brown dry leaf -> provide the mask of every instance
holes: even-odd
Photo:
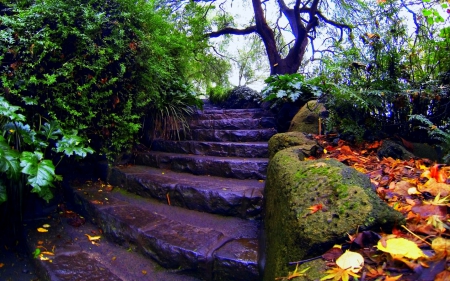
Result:
[[[436,196],[439,194],[444,197],[450,195],[450,185],[445,183],[441,183],[437,182],[435,178],[430,178],[424,185],[420,186],[419,190],[423,193],[424,192],[428,192],[434,196]]]
[[[446,270],[443,271],[436,275],[434,281],[446,281],[450,280],[450,271]]]
[[[402,276],[403,275],[400,275],[396,276],[386,276],[384,280],[385,281],[394,281],[399,280]]]
[[[54,253],[47,251],[43,251],[45,252],[41,252],[41,254],[49,255],[54,256]]]
[[[40,240],[38,241],[37,242],[38,245],[41,245],[45,242]]]
[[[0,263],[0,268],[3,268],[5,264],[4,263]]]
[[[48,232],[48,230],[44,228],[40,227],[41,228],[37,228],[37,231],[43,233]]]
[[[143,270],[141,271],[143,275],[146,275],[147,273],[147,271],[145,270]]]
[[[113,258],[112,256],[112,261],[115,261],[116,259],[115,255]]]

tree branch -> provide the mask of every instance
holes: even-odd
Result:
[[[206,37],[214,38],[219,37],[226,34],[241,35],[245,35],[253,33],[255,33],[257,30],[256,26],[249,26],[249,27],[242,29],[233,28],[229,27],[216,31],[205,34]]]

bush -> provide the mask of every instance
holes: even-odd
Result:
[[[40,121],[41,117],[58,121],[63,129],[76,129],[81,134],[93,139],[99,149],[110,157],[117,153],[130,148],[134,141],[141,126],[141,119],[150,109],[153,102],[163,99],[166,93],[179,91],[179,80],[184,80],[183,75],[189,54],[185,47],[186,37],[178,32],[166,21],[162,12],[156,12],[152,1],[136,0],[115,0],[105,1],[83,0],[40,0],[35,1],[20,1],[21,4],[11,4],[12,13],[4,13],[0,18],[0,44],[2,68],[0,70],[2,87],[5,91],[4,96],[11,104],[22,106],[26,109],[27,120],[34,124]]]

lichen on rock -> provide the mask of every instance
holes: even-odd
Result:
[[[404,217],[381,200],[373,190],[369,178],[365,175],[333,159],[327,160],[323,159],[310,161],[303,161],[299,157],[301,147],[296,146],[278,151],[269,163],[267,180],[265,188],[265,211],[266,259],[264,280],[273,280],[289,271],[287,263],[323,254],[336,243],[342,243],[346,238],[348,233],[369,229],[381,229],[388,231],[395,225],[404,223]],[[321,203],[324,209],[313,213],[308,208]]]

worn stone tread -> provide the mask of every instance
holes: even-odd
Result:
[[[271,137],[277,133],[276,129],[272,128],[268,129],[241,130],[227,130],[205,129],[193,129],[189,131],[190,139],[201,141],[213,141],[218,142],[222,141],[233,142],[249,142],[268,141]]]
[[[141,196],[155,198],[163,202],[168,203],[168,199],[172,205],[199,211],[243,218],[258,219],[261,217],[261,213],[263,197],[264,182],[256,180],[241,180],[237,179],[208,176],[199,176],[186,173],[181,173],[144,166],[127,166],[125,167],[116,167],[111,170],[109,181],[110,184],[119,186]]]
[[[191,129],[209,129],[232,130],[247,130],[251,129],[272,128],[276,126],[275,119],[272,117],[248,118],[236,117],[235,118],[215,119],[203,119],[205,118],[194,120],[196,119],[191,120],[189,124]]]
[[[222,252],[230,247],[221,248],[235,240],[248,239],[256,242],[259,225],[259,222],[198,212],[164,204],[151,199],[146,199],[134,196],[116,187],[112,192],[101,192],[101,186],[93,184],[87,184],[82,186],[70,187],[81,208],[95,223],[101,227],[105,236],[126,247],[134,247],[140,252],[156,261],[164,267],[181,269],[190,272],[195,272],[198,277],[207,280],[223,280],[221,276],[229,276],[229,271],[244,270],[240,275],[252,277],[248,279],[235,279],[239,280],[258,280],[258,273],[255,268],[245,266],[258,262],[255,258],[258,252],[257,243],[248,243],[243,247],[234,247],[228,257],[233,257],[232,262],[224,260]],[[214,264],[220,265],[221,270],[213,275]],[[90,204],[90,208],[85,207]]]
[[[157,151],[151,151],[147,152],[140,152],[135,155],[135,163],[139,165],[143,165],[181,172],[188,172],[197,175],[206,175],[244,179],[265,179],[265,175],[267,170],[268,158],[252,158],[226,157],[195,155],[180,154],[174,153],[169,153]]]
[[[41,280],[59,281],[64,280],[114,281],[123,281],[140,280],[145,281],[162,280],[175,281],[184,280],[195,281],[199,279],[189,275],[185,272],[162,269],[157,263],[135,252],[126,249],[108,241],[99,231],[97,227],[88,222],[78,227],[74,227],[68,224],[65,219],[55,214],[49,218],[28,224],[27,229],[27,244],[30,249],[40,248],[42,252],[53,252],[55,255],[44,255],[47,260],[34,259]],[[45,224],[51,225],[46,233],[41,233],[35,230]],[[95,240],[95,244],[89,241],[85,234],[93,236],[101,236],[100,240]]]
[[[239,157],[250,158],[268,158],[268,142],[245,142],[241,143],[231,142],[192,141],[181,141],[159,140],[153,140],[151,148],[154,151],[159,151],[175,153],[193,154],[198,155],[221,156]]]

